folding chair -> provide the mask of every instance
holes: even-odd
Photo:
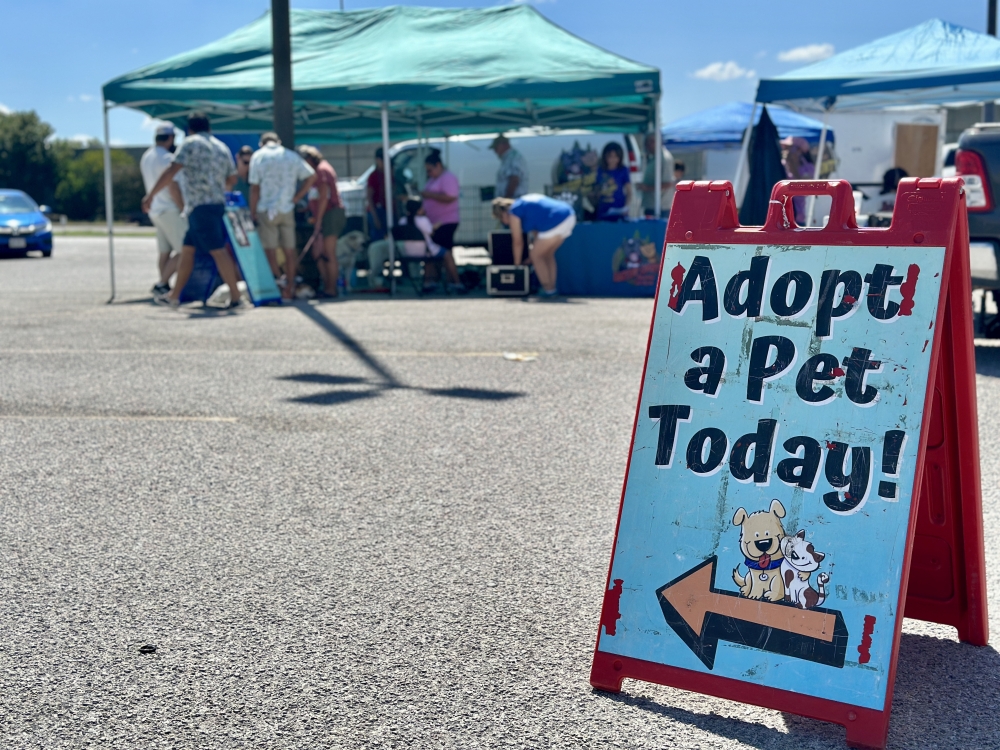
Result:
[[[422,297],[426,276],[426,270],[427,264],[435,265],[438,270],[438,278],[443,280],[443,254],[432,257],[429,253],[426,240],[422,233],[416,226],[409,224],[395,226],[392,231],[393,237],[396,244],[396,260],[403,275],[410,283],[418,297]],[[414,273],[414,266],[418,269],[418,273]]]

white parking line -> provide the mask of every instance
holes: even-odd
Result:
[[[193,416],[154,416],[132,415],[6,415],[0,414],[0,420],[78,420],[97,421],[102,420],[125,421],[189,422],[206,422],[233,423],[237,422],[239,418],[231,417]]]

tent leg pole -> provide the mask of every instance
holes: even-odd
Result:
[[[388,103],[383,101],[381,113],[384,177],[386,208],[386,237],[389,247],[390,275],[390,293],[394,296],[396,287],[395,276],[395,249],[392,231],[394,224],[394,197],[392,181],[392,161],[390,153],[388,110]]]
[[[418,159],[417,176],[416,176],[418,187],[422,188],[421,181],[421,166],[423,165],[425,156],[425,143],[423,135],[422,120],[418,113],[417,127],[418,149]]]
[[[109,104],[102,99],[104,136],[104,143],[103,156],[104,164],[105,200],[110,272],[111,293],[107,303],[111,304],[116,298],[115,259],[114,252],[113,215],[113,184],[111,164],[111,154],[109,138]]]
[[[737,206],[741,206],[743,197],[740,190],[740,186],[744,170],[744,166],[747,162],[749,146],[755,119],[757,106],[756,100],[752,106],[749,121],[742,140],[740,155],[738,162],[733,185]]]
[[[654,111],[653,115],[654,131],[656,138],[654,181],[655,186],[654,191],[654,215],[657,220],[661,219],[662,213],[663,152],[660,108],[661,96],[658,95],[654,101]]]
[[[813,180],[818,180],[820,176],[827,134],[827,116],[828,112],[825,109],[816,162],[814,168]],[[806,226],[812,226],[814,217],[816,198],[814,195],[809,197],[808,211],[807,216]]]

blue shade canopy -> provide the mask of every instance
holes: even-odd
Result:
[[[781,102],[800,111],[871,109],[892,106],[990,100],[1000,98],[1000,39],[937,19],[933,19],[914,27],[835,55],[827,59],[772,78],[759,81],[757,102]]]
[[[401,6],[352,11],[292,10],[290,19],[296,132],[302,136],[330,140],[372,139],[380,136],[382,102],[387,102],[394,137],[412,137],[420,127],[425,135],[492,132],[528,126],[641,130],[650,122],[660,90],[659,70],[608,52],[559,28],[527,4],[479,9],[456,9]],[[191,110],[207,111],[215,131],[237,133],[270,129],[272,120],[271,17],[267,14],[217,41],[116,78],[103,86],[104,99],[181,125]]]
[[[699,112],[676,120],[663,127],[664,142],[668,149],[710,150],[740,147],[753,104],[741,102],[732,102]],[[780,107],[768,106],[768,113],[781,138],[792,136],[802,137],[814,145],[819,143],[822,125],[820,121]],[[763,108],[757,104],[754,123],[759,124]],[[828,129],[827,140],[833,143],[834,137],[833,132]]]

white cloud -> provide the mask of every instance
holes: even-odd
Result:
[[[67,101],[69,102],[73,102],[75,101],[75,97],[71,95],[67,96]]]
[[[145,131],[155,131],[160,125],[173,125],[170,122],[151,117],[146,115],[140,125],[140,128]]]
[[[72,136],[67,139],[68,141],[76,143],[82,147],[88,146],[91,142],[97,139],[90,135],[86,134],[77,134]]]
[[[743,68],[733,61],[724,62],[718,61],[712,63],[698,70],[693,73],[694,77],[702,79],[717,81],[721,82],[744,78],[753,78],[756,74],[755,70],[750,70]]]
[[[778,61],[789,63],[807,63],[819,61],[827,58],[833,55],[835,51],[834,45],[828,43],[812,44],[798,47],[778,53]]]
[[[79,100],[83,102],[89,102],[95,99],[94,95],[84,93],[79,95]]]
[[[12,112],[11,111],[8,107],[0,103],[0,115],[8,115]]]

